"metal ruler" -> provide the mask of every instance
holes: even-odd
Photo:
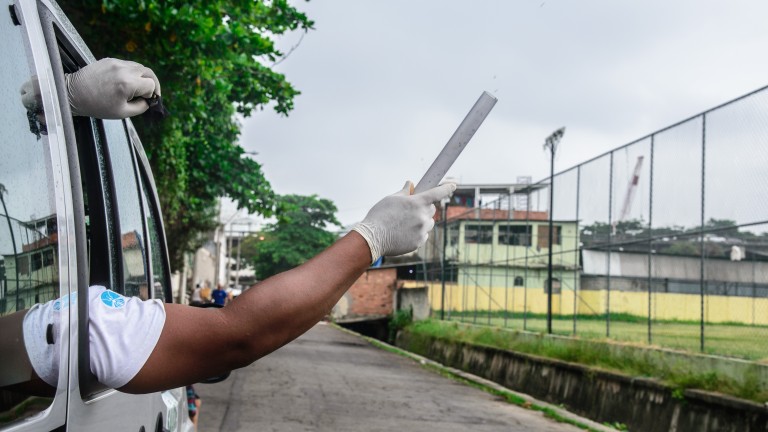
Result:
[[[483,92],[457,129],[421,179],[415,188],[414,193],[418,193],[432,188],[438,185],[485,119],[498,100],[487,92]]]

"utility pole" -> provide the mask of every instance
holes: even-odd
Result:
[[[548,246],[548,267],[547,292],[547,330],[548,334],[552,334],[552,303],[553,271],[553,213],[554,191],[554,161],[558,145],[565,131],[565,126],[553,132],[545,141],[544,149],[550,151],[550,180],[549,201]]]

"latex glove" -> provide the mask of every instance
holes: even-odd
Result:
[[[434,216],[436,209],[434,203],[450,196],[456,188],[456,183],[447,183],[411,196],[412,183],[408,180],[403,189],[394,194],[384,198],[372,207],[362,222],[355,225],[352,229],[359,233],[367,242],[371,252],[372,263],[378,260],[380,256],[393,256],[400,255],[414,251],[427,240],[428,236],[434,225]]]
[[[152,70],[138,63],[111,58],[104,58],[81,69],[74,73],[66,75],[66,83],[69,100],[73,116],[86,116],[104,119],[121,119],[141,114],[149,108],[149,103],[143,98],[151,98],[155,95],[161,96],[160,83]]]
[[[43,105],[37,75],[33,76],[23,84],[20,90],[21,99],[22,103],[27,110],[35,115],[39,123],[45,124],[45,118],[43,110]]]

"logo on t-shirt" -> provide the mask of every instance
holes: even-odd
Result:
[[[119,294],[109,290],[103,292],[100,296],[101,301],[108,307],[113,308],[117,308],[115,309],[122,308],[125,304],[125,298]]]

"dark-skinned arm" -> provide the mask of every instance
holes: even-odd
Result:
[[[203,380],[249,364],[277,349],[304,333],[330,312],[332,308],[345,292],[371,264],[371,253],[368,244],[357,232],[352,231],[323,252],[300,266],[262,281],[239,296],[224,309],[198,308],[175,304],[166,304],[166,322],[157,345],[142,369],[121,391],[132,393],[147,393],[181,386]]]
[[[166,305],[166,321],[158,342],[149,358],[136,376],[119,390],[131,393],[147,393],[187,385],[248,365],[301,335],[326,315],[357,278],[380,256],[399,255],[413,251],[425,242],[434,224],[435,203],[450,196],[457,186],[451,182],[411,196],[412,184],[407,181],[402,190],[379,201],[353,230],[330,247],[301,266],[269,278],[248,290],[223,309],[204,309],[172,304]]]

